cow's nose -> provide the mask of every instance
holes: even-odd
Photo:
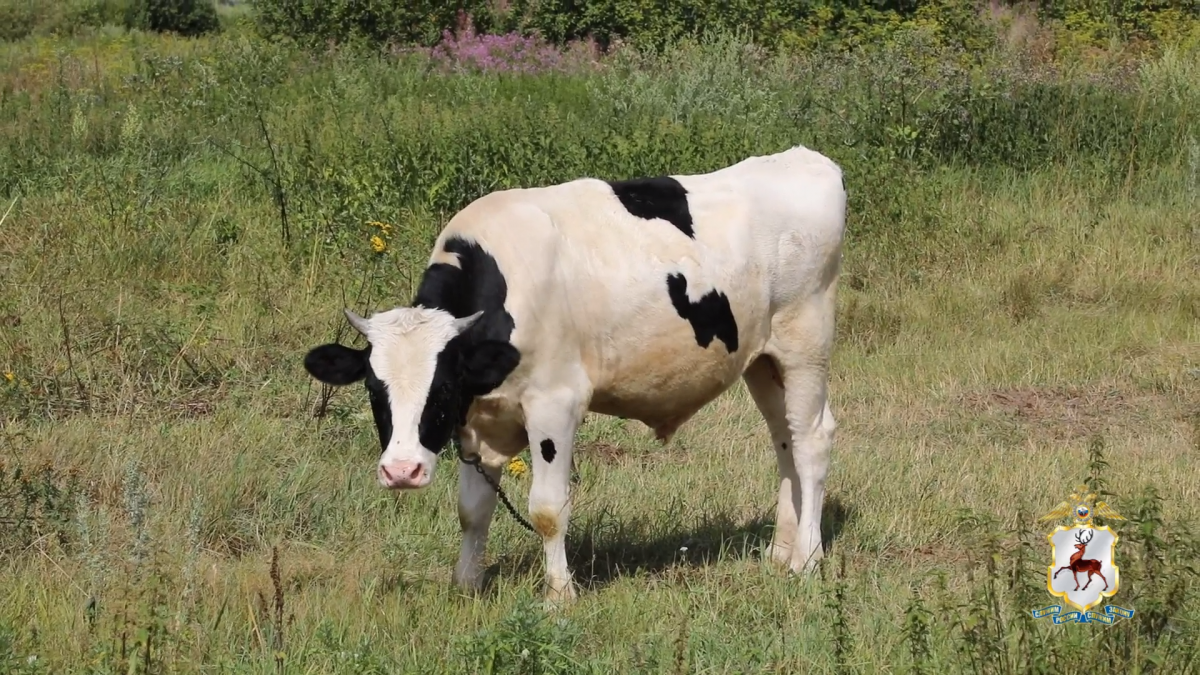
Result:
[[[379,479],[382,485],[390,489],[409,489],[422,487],[429,481],[425,469],[424,464],[418,461],[399,461],[379,466]]]

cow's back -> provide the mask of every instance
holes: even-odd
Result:
[[[433,259],[438,262],[443,239],[455,235],[473,238],[495,256],[508,285],[507,308],[516,321],[512,341],[523,354],[523,365],[504,389],[512,392],[530,381],[543,383],[570,369],[583,369],[593,389],[591,410],[642,420],[651,427],[672,429],[735,381],[768,340],[773,310],[815,291],[828,270],[835,269],[846,206],[839,169],[819,154],[800,147],[775,155],[751,158],[710,174],[675,176],[673,180],[612,183],[586,178],[554,186],[496,192],[472,203],[450,222],[440,238]]]

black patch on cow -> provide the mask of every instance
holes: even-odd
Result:
[[[382,453],[386,448],[392,434],[391,414],[385,384],[377,378],[369,362],[371,346],[361,349],[357,349],[334,343],[315,347],[307,353],[304,360],[304,366],[307,372],[319,381],[334,386],[345,386],[363,379],[368,393]]]
[[[343,386],[351,384],[363,378],[369,368],[370,348],[358,349],[334,343],[314,347],[306,354],[303,364],[307,372],[317,380],[332,386]]]
[[[451,340],[438,355],[433,379],[419,422],[418,435],[422,446],[439,454],[457,427],[464,423],[467,411],[473,398],[494,391],[519,364],[521,353],[508,341],[515,325],[513,318],[504,308],[507,292],[507,283],[494,258],[476,243],[457,237],[449,237],[442,250],[458,255],[459,266],[436,262],[426,269],[413,302],[414,306],[441,309],[460,319],[483,310],[482,316],[465,331]]]
[[[738,328],[727,297],[724,293],[713,290],[705,294],[695,303],[690,302],[687,296],[687,279],[681,274],[668,274],[666,281],[668,292],[672,303],[678,314],[692,325],[696,340],[699,346],[706,349],[715,337],[724,343],[728,352],[733,353],[738,349]]]
[[[686,235],[694,239],[693,220],[688,206],[687,191],[677,179],[666,176],[644,178],[621,181],[609,181],[608,183],[623,206],[629,213],[637,217],[648,220],[658,218],[668,221]]]
[[[551,439],[543,439],[540,444],[540,448],[543,459],[548,463],[552,463],[557,453],[555,445]]]
[[[369,362],[371,347],[357,349],[334,343],[315,347],[307,353],[304,360],[304,366],[307,372],[319,381],[334,386],[345,386],[363,379],[367,390],[381,447],[381,453],[385,450],[392,434],[391,414],[385,384],[377,378]]]
[[[437,262],[426,269],[413,306],[444,310],[459,319],[483,310],[482,315],[466,330],[451,340],[437,356],[434,376],[419,422],[418,437],[423,446],[439,454],[458,427],[462,425],[472,399],[496,389],[520,362],[520,352],[508,341],[514,326],[513,317],[504,308],[508,286],[494,258],[475,243],[451,236],[442,249],[458,255],[460,267]],[[315,379],[334,386],[344,386],[363,379],[367,390],[382,451],[386,449],[393,432],[389,396],[386,386],[375,374],[369,363],[370,348],[357,349],[337,344],[325,344],[310,350],[304,360],[304,367]]]
[[[378,379],[368,362],[365,383],[368,394],[381,448],[381,453],[386,450],[393,431],[390,406],[385,383]]]

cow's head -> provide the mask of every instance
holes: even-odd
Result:
[[[327,344],[314,348],[305,356],[304,367],[316,379],[332,386],[345,386],[364,379],[379,435],[381,452],[376,473],[384,488],[411,489],[429,485],[439,453],[444,449],[456,428],[463,423],[472,398],[498,387],[519,360],[519,353],[509,342],[484,339],[479,331],[472,330],[483,311],[459,319],[444,310],[416,307],[393,309],[365,318],[345,309],[350,324],[368,340],[368,346],[361,350],[337,344]]]

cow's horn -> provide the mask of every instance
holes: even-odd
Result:
[[[481,310],[465,317],[455,319],[453,323],[456,334],[461,333],[467,329],[481,317],[484,312]]]
[[[344,312],[350,324],[362,335],[366,336],[367,334],[368,321],[351,310],[346,308]]]

